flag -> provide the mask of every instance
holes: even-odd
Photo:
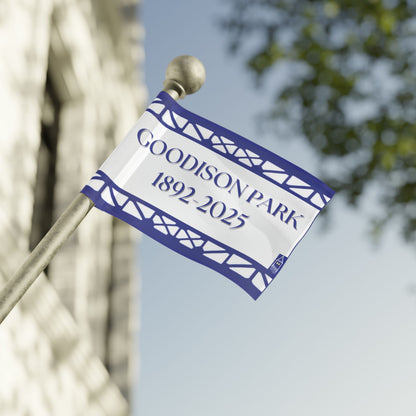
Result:
[[[257,299],[279,273],[293,250],[306,233],[321,210],[335,193],[328,186],[304,170],[253,142],[183,108],[165,92],[161,92],[143,114],[120,144],[81,191],[95,203],[96,207],[119,218],[175,251],[222,274],[245,290],[252,298]]]

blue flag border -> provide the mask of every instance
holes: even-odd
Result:
[[[330,200],[334,194],[333,190],[313,175],[294,164],[236,133],[189,111],[181,106],[166,93],[162,91],[150,105],[146,111],[156,117],[161,124],[173,131],[199,144],[224,157],[283,189],[320,211]]]
[[[99,170],[81,192],[94,202],[96,207],[122,220],[173,250],[220,273],[235,283],[256,300],[280,271],[287,258],[283,255],[278,256],[278,268],[275,263],[268,269],[248,256],[218,241],[170,215],[162,210],[124,190],[118,186],[103,172]]]

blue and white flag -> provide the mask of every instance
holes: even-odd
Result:
[[[216,270],[241,287],[256,300],[280,271],[288,257],[307,231],[321,210],[335,193],[328,186],[307,172],[275,154],[229,130],[184,109],[166,93],[161,92],[81,192],[92,200],[98,208],[119,218],[182,255]]]

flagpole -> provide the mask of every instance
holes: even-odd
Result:
[[[0,324],[6,318],[9,313],[50,262],[58,250],[71,235],[93,207],[94,203],[81,192],[72,202],[30,254],[22,265],[13,276],[9,279],[0,292]],[[203,65],[197,58],[187,55],[183,55],[172,60],[167,67],[163,90],[176,100],[194,93],[200,89],[205,80],[205,70]]]

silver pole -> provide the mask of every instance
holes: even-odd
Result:
[[[72,234],[95,204],[81,192],[58,219],[48,232],[29,255],[23,264],[2,289],[0,293],[0,323],[1,323],[49,263],[62,245]],[[180,99],[199,90],[205,80],[205,70],[203,64],[195,57],[184,55],[176,58],[169,63],[166,72],[166,78],[164,82],[164,90],[175,100]]]

